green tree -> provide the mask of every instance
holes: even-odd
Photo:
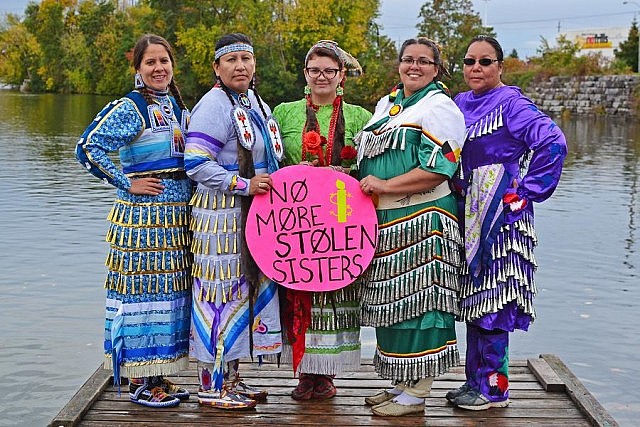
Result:
[[[509,58],[518,59],[519,59],[518,53],[516,49],[514,47],[508,56]]]
[[[353,102],[372,110],[380,98],[389,93],[395,84],[399,81],[397,51],[395,44],[385,35],[380,34],[381,29],[376,23],[372,23],[368,36],[370,49],[358,56],[365,73],[357,79],[347,79],[346,88],[346,98],[348,102]]]
[[[33,32],[40,46],[42,54],[39,66],[37,73],[43,81],[45,90],[50,91],[56,91],[62,88],[64,84],[64,68],[62,62],[64,52],[62,43],[65,29],[65,13],[68,7],[73,4],[73,0],[62,1],[52,0],[43,0],[40,4],[35,19],[36,28]]]
[[[635,72],[639,72],[638,63],[639,41],[639,33],[638,24],[635,18],[634,18],[626,40],[620,43],[618,49],[613,50],[615,57],[628,65]]]
[[[442,55],[451,74],[461,69],[462,60],[466,52],[466,47],[472,38],[480,34],[495,36],[492,27],[483,26],[479,14],[473,10],[472,0],[432,0],[425,3],[421,8],[419,16],[423,20],[417,26],[420,35],[427,37],[437,42],[442,47]],[[457,80],[454,80],[455,86],[462,79],[458,76]]]
[[[20,22],[17,16],[9,14],[6,18],[6,29],[0,30],[0,79],[3,83],[15,85],[21,85],[25,80],[29,80],[32,87],[35,82],[33,78],[38,75],[36,73],[38,67],[40,55],[40,47],[36,39],[28,30],[24,24]]]

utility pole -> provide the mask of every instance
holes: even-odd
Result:
[[[488,2],[491,0],[482,0],[485,2],[484,19],[483,26],[486,27],[488,26]]]

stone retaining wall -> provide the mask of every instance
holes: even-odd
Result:
[[[561,114],[567,111],[573,114],[593,114],[631,116],[638,115],[640,102],[636,97],[640,97],[640,75],[612,75],[573,77],[552,77],[547,81],[530,84],[525,92],[536,104],[541,110],[551,115]]]

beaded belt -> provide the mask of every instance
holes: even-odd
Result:
[[[136,176],[134,178],[144,178],[148,177],[150,178],[167,179],[180,180],[189,178],[188,177],[185,170],[181,170],[179,171],[154,173]]]
[[[449,186],[448,181],[444,181],[444,182],[435,187],[434,189],[419,193],[400,195],[402,194],[387,194],[379,195],[378,202],[376,208],[378,210],[382,210],[406,207],[436,200],[441,198],[451,193]]]

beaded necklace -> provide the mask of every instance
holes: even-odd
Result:
[[[331,165],[332,155],[332,151],[334,143],[335,133],[342,96],[336,96],[332,104],[332,112],[330,120],[325,151],[324,154],[324,159],[320,158],[320,162],[319,166]],[[314,129],[307,129],[308,123],[306,121],[303,130],[303,141],[304,139],[304,134],[311,131],[314,131],[320,134],[320,125],[316,118]],[[306,95],[307,105],[311,107],[316,114],[320,107],[320,106],[314,104],[311,99],[311,95]],[[307,151],[305,146],[303,143],[302,148],[302,159],[306,161]]]

